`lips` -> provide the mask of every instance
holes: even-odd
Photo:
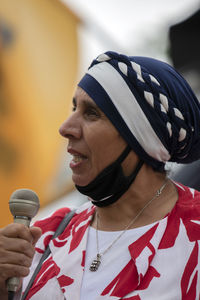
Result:
[[[72,169],[81,165],[81,163],[87,159],[87,158],[88,157],[83,154],[79,152],[74,149],[70,148],[68,148],[68,151],[72,156],[73,157],[70,163],[70,168],[72,168]]]

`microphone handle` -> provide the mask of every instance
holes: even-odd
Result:
[[[20,284],[20,278],[16,277],[12,277],[7,280],[7,288],[8,292],[15,292],[17,291]],[[31,220],[30,218],[23,216],[15,216],[14,219],[14,223],[24,224],[25,226],[29,227]]]

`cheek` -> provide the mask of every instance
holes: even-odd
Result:
[[[110,131],[104,131],[104,134],[100,134],[99,133],[98,138],[91,138],[91,142],[89,148],[91,153],[91,157],[93,165],[94,166],[98,169],[98,172],[102,170],[117,159],[125,148],[126,147],[126,143],[121,137],[118,133]]]
[[[93,166],[99,167],[103,165],[104,162],[106,157],[105,157],[108,151],[107,150],[106,144],[100,139],[92,139],[90,144],[89,147],[91,159],[91,161],[94,165]]]

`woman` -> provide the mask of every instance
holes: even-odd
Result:
[[[129,57],[112,52],[106,52],[93,61],[87,72],[78,85],[73,101],[73,112],[60,128],[60,134],[68,139],[68,152],[73,156],[69,166],[72,170],[72,178],[78,190],[89,197],[90,201],[78,208],[69,224],[59,237],[49,242],[60,221],[70,209],[64,208],[56,212],[50,217],[38,222],[30,229],[12,224],[1,230],[0,237],[0,253],[4,253],[4,258],[0,258],[1,279],[0,286],[6,300],[5,279],[14,276],[26,277],[33,255],[33,245],[38,240],[29,276],[24,279],[23,286],[24,290],[45,248],[49,244],[51,252],[38,274],[26,299],[37,299],[98,300],[103,299],[156,300],[199,299],[200,293],[200,194],[196,191],[171,181],[166,175],[164,167],[167,161],[174,161],[180,163],[189,163],[200,158],[200,104],[185,80],[168,64],[153,59],[141,57]],[[40,238],[40,228],[43,234]]]

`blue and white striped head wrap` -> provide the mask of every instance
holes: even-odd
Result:
[[[155,169],[162,169],[164,164],[168,161],[183,163],[189,163],[200,158],[200,104],[189,85],[181,75],[172,67],[166,63],[151,58],[143,57],[130,57],[109,51],[98,56],[91,64],[87,72],[78,84],[94,101],[110,120],[122,136],[140,158]]]

